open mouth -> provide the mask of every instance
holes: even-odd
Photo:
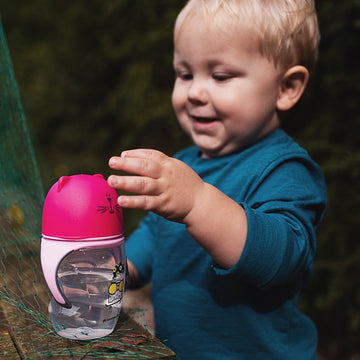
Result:
[[[211,123],[219,120],[218,118],[214,118],[200,117],[193,116],[193,118],[196,122],[203,123]]]

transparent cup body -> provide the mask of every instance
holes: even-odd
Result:
[[[83,340],[88,340],[103,337],[110,334],[114,330],[120,313],[125,283],[126,261],[125,246],[123,241],[119,246],[107,248],[87,248],[70,252],[60,263],[57,273],[58,283],[61,291],[71,305],[71,308],[64,307],[52,299],[49,305],[49,312],[51,320],[56,331],[60,336],[72,339]]]

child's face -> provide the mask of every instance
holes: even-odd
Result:
[[[175,40],[174,62],[176,77],[172,98],[172,103],[179,122],[183,129],[192,139],[202,152],[202,156],[210,158],[227,154],[248,146],[280,126],[276,106],[280,88],[281,73],[275,66],[259,53],[256,46],[245,33],[236,32],[232,35],[222,33],[208,26],[204,26],[199,19],[195,18],[186,22],[181,29]]]

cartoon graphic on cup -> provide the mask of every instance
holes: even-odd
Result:
[[[126,260],[122,211],[117,202],[117,194],[115,190],[109,187],[102,175],[77,175],[61,177],[50,189],[44,202],[42,227],[41,262],[44,276],[53,297],[49,305],[50,318],[57,333],[65,338],[85,340],[106,336],[114,330],[120,313],[125,283]]]
[[[124,286],[124,276],[125,266],[123,262],[119,262],[121,263],[116,264],[113,270],[113,278],[111,283],[108,289],[108,293],[112,296],[109,298],[109,302],[108,306],[116,303],[120,301],[122,301]]]

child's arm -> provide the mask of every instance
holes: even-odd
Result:
[[[136,288],[139,286],[139,274],[136,268],[132,262],[128,259],[127,260],[127,274],[129,278],[128,280],[127,278],[126,288],[131,288],[129,289]]]
[[[189,233],[210,255],[217,264],[224,268],[231,268],[239,260],[246,241],[247,229],[247,221],[244,209],[237,203],[213,186],[205,182],[189,167],[184,163],[155,150],[138,149],[123,152],[121,156],[110,158],[109,165],[113,169],[122,171],[139,176],[110,176],[108,180],[110,186],[121,190],[135,193],[139,195],[120,195],[118,201],[121,207],[151,211],[169,220],[177,222],[184,223]]]

